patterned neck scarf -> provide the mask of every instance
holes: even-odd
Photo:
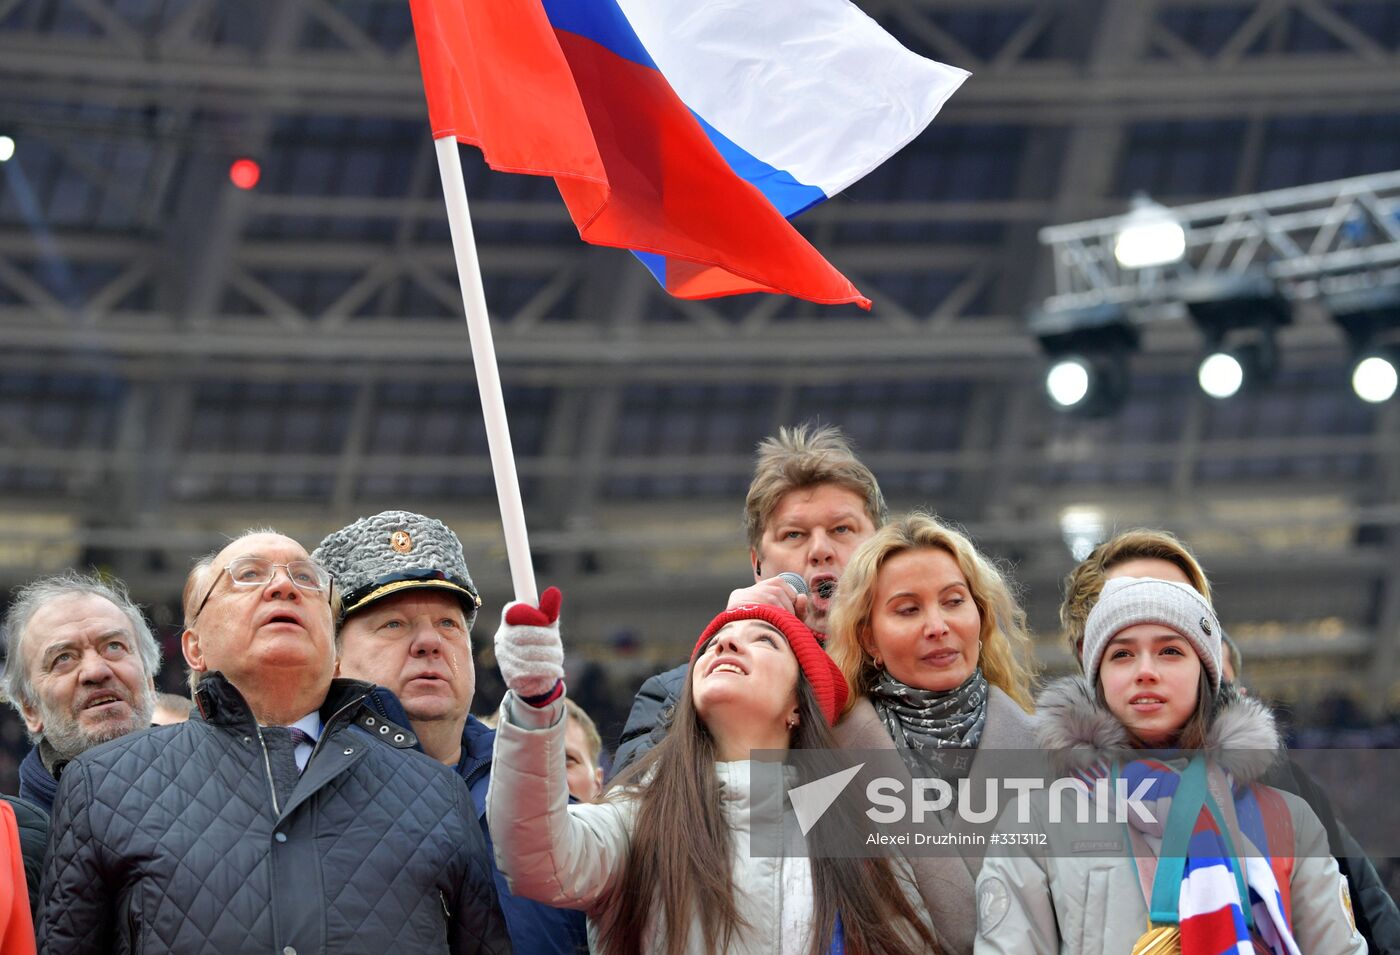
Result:
[[[943,777],[965,775],[967,767],[950,764],[937,750],[976,749],[985,725],[989,686],[979,667],[959,687],[950,691],[930,691],[907,686],[882,668],[869,696],[877,712],[907,762],[913,757],[922,768],[931,763],[941,768]],[[969,759],[956,761],[970,765]]]
[[[1276,791],[1262,786],[1239,786],[1227,775],[1222,786],[1233,798],[1239,833],[1247,844],[1230,847],[1222,836],[1218,820],[1204,807],[1192,826],[1176,906],[1178,918],[1180,947],[1168,950],[1194,955],[1222,952],[1255,952],[1267,955],[1296,955],[1299,950],[1289,919],[1291,901],[1284,900],[1291,872],[1278,861],[1293,844],[1290,810]],[[1120,775],[1129,792],[1146,792],[1136,800],[1145,808],[1150,820],[1135,812],[1128,813],[1127,823],[1134,830],[1163,840],[1183,768],[1182,760],[1138,759],[1121,766]],[[1103,762],[1075,774],[1090,802],[1101,794],[1095,783],[1108,776],[1110,767]],[[1144,898],[1152,909],[1153,884],[1143,886]],[[1248,899],[1241,898],[1241,876]]]

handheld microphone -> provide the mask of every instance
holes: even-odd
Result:
[[[809,589],[804,579],[798,574],[791,572],[784,572],[777,575],[778,578],[782,580],[793,588],[798,596],[809,595]]]

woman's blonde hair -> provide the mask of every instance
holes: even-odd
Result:
[[[935,549],[948,552],[964,575],[981,619],[979,664],[988,682],[1002,690],[1028,712],[1033,711],[1032,685],[1035,675],[1032,640],[1026,624],[1026,616],[1012,591],[1012,586],[993,561],[981,554],[966,535],[920,510],[884,525],[852,555],[840,579],[837,597],[832,608],[826,648],[852,687],[846,708],[847,712],[859,697],[867,695],[878,671],[868,647],[879,571],[891,558],[909,551]]]

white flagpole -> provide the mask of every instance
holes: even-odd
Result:
[[[483,413],[514,591],[516,600],[534,605],[539,601],[531,559],[522,502],[487,308],[456,139],[449,135],[435,140],[436,150]]]

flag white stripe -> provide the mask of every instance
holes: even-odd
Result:
[[[1190,917],[1211,913],[1228,906],[1238,893],[1234,876],[1225,865],[1213,865],[1190,872],[1183,880],[1179,916],[1183,921]]]
[[[685,104],[750,155],[831,196],[858,180],[919,134],[969,74],[910,52],[848,0],[617,0],[644,46]]]

